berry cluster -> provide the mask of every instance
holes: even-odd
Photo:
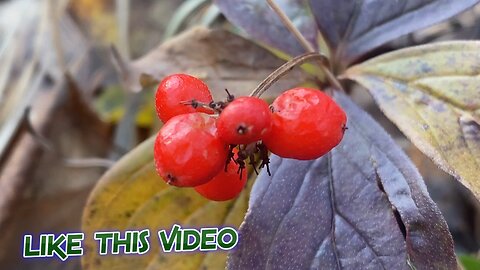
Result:
[[[207,86],[200,79],[184,74],[175,74],[167,77],[160,83],[156,93],[156,107],[159,118],[165,123],[158,134],[155,143],[154,151],[156,170],[168,184],[180,187],[194,187],[197,192],[208,199],[219,201],[232,199],[240,193],[246,183],[247,175],[244,171],[248,164],[257,172],[257,167],[265,167],[270,174],[268,150],[282,157],[306,160],[318,158],[328,152],[340,142],[346,128],[346,114],[329,96],[318,90],[306,88],[294,88],[283,93],[270,106],[263,100],[256,97],[242,97],[236,98],[227,92],[227,99],[215,103]]]

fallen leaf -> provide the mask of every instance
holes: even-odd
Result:
[[[52,149],[46,150],[38,140],[23,126],[7,157],[1,165],[0,199],[0,260],[7,269],[30,269],[37,268],[60,269],[78,266],[80,262],[73,260],[63,264],[46,260],[25,260],[20,252],[24,234],[28,232],[37,236],[41,233],[61,233],[80,229],[81,210],[89,192],[104,170],[93,165],[80,168],[67,166],[65,158],[78,160],[95,157],[104,157],[110,148],[110,139],[108,127],[94,114],[82,99],[81,93],[70,84],[63,84],[51,89],[46,89],[36,96],[36,101],[43,106],[33,106],[31,114],[32,124],[37,132],[46,137]]]
[[[457,41],[432,44],[404,49],[378,57],[354,67],[346,71],[345,77],[356,81],[368,89],[384,112],[414,144],[444,170],[457,178],[480,199],[480,184],[478,174],[480,170],[480,63],[480,41]]]
[[[31,233],[36,237],[41,233],[60,233],[80,230],[81,211],[90,190],[105,169],[97,167],[100,159],[104,166],[107,161],[101,159],[111,147],[110,129],[90,109],[86,101],[89,92],[104,80],[105,64],[100,59],[101,54],[92,48],[74,21],[63,9],[65,1],[55,1],[55,11],[49,9],[50,2],[27,0],[26,1],[2,2],[0,6],[0,32],[2,37],[0,55],[1,76],[0,82],[0,265],[6,269],[77,269],[80,265],[79,258],[63,262],[55,260],[28,260],[22,257],[23,234]],[[30,126],[45,139],[34,136]],[[60,40],[61,46],[57,46],[54,35]],[[65,66],[58,64],[62,57],[65,61]]]
[[[302,161],[272,157],[272,177],[262,171],[255,184],[250,197],[249,209],[240,229],[239,244],[229,257],[228,269],[409,269],[409,263],[418,269],[453,269],[457,266],[453,246],[453,242],[445,222],[434,202],[430,198],[420,175],[406,156],[383,129],[369,116],[344,95],[336,93],[336,99],[348,114],[348,129],[342,142],[327,155],[316,160]]]
[[[141,58],[130,64],[131,74],[128,82],[132,90],[141,90],[140,79],[145,83],[155,83],[161,80],[166,76],[175,73],[187,73],[198,77],[206,82],[213,93],[214,98],[223,100],[226,96],[224,89],[226,88],[237,96],[249,94],[262,80],[284,62],[267,50],[239,36],[224,30],[211,30],[201,27],[195,27],[180,35],[169,40]],[[266,98],[304,82],[308,79],[307,74],[299,69],[294,71],[279,82],[266,94]]]

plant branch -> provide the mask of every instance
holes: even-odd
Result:
[[[267,0],[268,5],[272,8],[279,17],[282,22],[287,29],[294,35],[297,40],[307,52],[312,53],[316,52],[315,48],[310,44],[293,23],[277,4],[272,0]],[[329,59],[324,55],[322,59],[318,58],[319,60],[321,70],[324,72],[329,82],[337,89],[344,91],[343,87],[332,72],[330,68]],[[320,52],[316,54],[322,55]]]
[[[52,35],[52,41],[56,55],[57,61],[62,73],[66,73],[66,61],[64,56],[64,52],[61,38],[60,34],[60,30],[61,16],[60,11],[56,7],[55,3],[52,1],[47,1],[47,7],[49,14],[49,21],[51,29]]]
[[[271,7],[280,18],[283,23],[288,29],[295,37],[304,48],[307,52],[314,52],[316,51],[313,47],[306,39],[301,33],[294,25],[293,23],[288,17],[281,9],[273,0],[267,0],[268,5]]]
[[[327,60],[325,56],[315,52],[303,54],[292,59],[281,66],[274,71],[266,78],[251,92],[250,96],[260,97],[268,88],[294,68],[306,62],[313,61],[317,61],[323,63]]]
[[[129,32],[130,6],[130,0],[116,0],[116,13],[118,30],[119,36],[118,43],[118,47],[122,55],[127,61],[130,60]]]

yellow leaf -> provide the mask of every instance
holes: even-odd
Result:
[[[99,97],[95,99],[94,107],[104,121],[112,123],[116,123],[120,121],[125,114],[126,106],[126,93],[119,85],[114,85],[106,88]],[[142,103],[136,115],[136,123],[138,126],[147,128],[152,127],[157,120],[156,118],[155,107],[154,90],[150,89],[146,89],[142,95]]]
[[[76,0],[70,2],[72,10],[84,24],[86,24],[94,37],[105,44],[111,44],[116,42],[118,38],[117,20],[111,7],[111,1],[99,0]]]
[[[248,197],[253,181],[249,181],[247,187],[236,200],[225,202],[213,202],[205,199],[199,195],[191,188],[178,188],[169,186],[159,177],[155,171],[153,160],[153,148],[154,138],[152,137],[132,151],[123,158],[103,176],[91,194],[84,211],[82,224],[86,237],[84,244],[86,251],[82,261],[84,269],[180,269],[199,269],[201,265],[213,269],[224,268],[227,252],[217,252],[165,253],[161,252],[156,232],[161,229],[170,229],[175,223],[183,227],[194,228],[209,226],[227,226],[238,227],[242,221],[248,206]],[[150,250],[145,255],[116,255],[102,256],[98,255],[98,243],[92,239],[93,233],[99,231],[122,231],[127,230],[135,230],[150,229]]]
[[[409,48],[386,54],[346,70],[344,77],[355,80],[369,90],[382,110],[419,149],[431,158],[443,169],[457,178],[480,199],[480,66],[480,41],[454,41],[427,45]]]

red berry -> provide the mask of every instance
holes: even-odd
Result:
[[[193,106],[184,104],[185,102],[196,101],[208,104],[213,100],[207,85],[201,80],[186,74],[175,74],[165,77],[158,86],[155,98],[158,117],[165,123],[171,118],[178,115],[195,112],[200,112],[211,113],[211,110],[199,107],[195,109]]]
[[[262,139],[263,136],[270,131],[272,123],[272,114],[267,103],[263,100],[255,97],[240,97],[231,102],[221,113],[217,122],[218,133],[220,138],[229,144],[248,144]]]
[[[247,174],[243,173],[241,178],[237,172],[239,168],[239,165],[234,163],[230,163],[227,168],[227,171],[223,170],[218,174],[211,180],[205,184],[195,187],[195,190],[201,195],[206,198],[210,200],[217,201],[223,201],[230,200],[238,196],[244,187],[247,181]]]
[[[222,170],[228,155],[228,146],[218,138],[215,123],[215,119],[203,113],[191,113],[176,116],[169,120],[161,129],[156,139],[154,149],[155,164],[157,171],[164,180],[169,184],[181,187],[191,187],[203,184],[210,180]]]
[[[344,132],[347,118],[345,113],[329,96],[318,90],[305,88],[294,88],[283,93],[272,103],[273,111],[273,123],[271,132],[265,136],[263,141],[269,150],[273,153],[286,158],[293,158],[301,160],[315,159],[325,154],[341,142]]]

